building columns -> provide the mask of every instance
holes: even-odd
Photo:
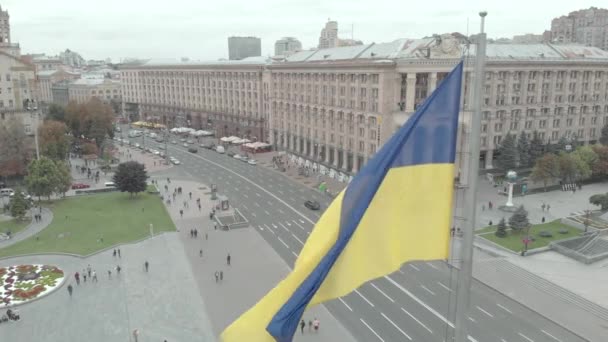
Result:
[[[405,107],[405,111],[408,112],[412,112],[414,111],[415,101],[415,95],[416,77],[416,73],[407,73],[406,78],[406,90]]]
[[[427,97],[436,89],[437,81],[437,72],[431,72],[433,73],[429,73],[428,84]]]

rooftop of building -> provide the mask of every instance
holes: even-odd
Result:
[[[65,73],[75,75],[79,75],[80,73],[62,69],[55,69],[53,70],[45,70],[37,72],[37,75],[41,77],[49,77],[54,75],[57,73]]]
[[[103,84],[120,84],[120,81],[115,80],[101,77],[92,77],[89,75],[87,76],[83,75],[83,78],[78,79],[72,82],[72,84],[82,86],[95,86]]]

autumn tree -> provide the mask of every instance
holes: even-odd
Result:
[[[94,140],[97,146],[101,148],[106,136],[113,137],[113,124],[115,116],[111,106],[94,97],[84,104],[78,104],[74,102],[69,103],[66,109],[66,121],[72,132],[75,137],[83,137],[90,140]]]
[[[603,145],[608,145],[608,124],[606,124],[602,127],[601,132],[601,134],[599,140],[599,142]]]
[[[29,161],[31,158],[33,150],[33,140],[25,134],[25,129],[21,121],[14,117],[0,121],[0,176],[7,177],[24,175]]]
[[[507,134],[500,145],[498,149],[497,163],[500,168],[505,171],[513,169],[517,167],[517,163],[518,153],[517,147],[516,140],[515,136],[511,134]]]
[[[604,176],[604,177],[608,175],[608,146],[600,145],[599,144],[592,147],[593,151],[597,154],[597,160],[594,164],[592,169],[595,174],[600,176]]]
[[[66,118],[66,113],[65,108],[57,104],[51,104],[48,109],[47,119],[55,121],[65,122]]]
[[[560,168],[558,157],[554,154],[548,153],[543,156],[537,160],[535,165],[530,176],[534,182],[542,182],[544,186],[545,192],[548,182],[559,176]]]
[[[68,129],[65,123],[53,120],[46,120],[39,128],[39,144],[42,154],[54,160],[66,160],[70,146],[70,137],[67,135]]]

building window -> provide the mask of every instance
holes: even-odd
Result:
[[[497,132],[501,132],[502,130],[502,123],[496,123],[494,127],[494,131]]]
[[[495,146],[499,146],[501,142],[502,138],[502,136],[494,136],[493,141]]]
[[[546,128],[546,120],[540,120],[539,123],[539,128],[543,129]]]
[[[525,129],[531,129],[532,127],[533,121],[531,120],[527,121],[525,123]]]
[[[481,125],[481,131],[482,133],[486,133],[487,131],[487,123],[486,125],[485,123]]]
[[[567,127],[571,127],[573,123],[573,119],[572,118],[568,118],[566,124]]]
[[[551,136],[551,140],[555,141],[558,140],[559,135],[559,131],[553,131]]]
[[[553,122],[553,128],[559,128],[560,124],[560,119],[554,119]]]

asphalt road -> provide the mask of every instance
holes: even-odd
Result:
[[[359,341],[452,341],[453,329],[457,270],[449,267],[444,261],[409,263],[393,274],[369,282],[345,297],[324,304]],[[178,168],[204,183],[217,185],[219,193],[227,195],[232,205],[238,208],[265,239],[289,265],[293,266],[298,254],[320,214],[304,207],[304,201],[314,199],[321,203],[322,209],[328,206],[331,199],[291,180],[279,173],[260,166],[254,166],[215,152],[200,148],[197,154],[188,153],[181,144],[168,144],[169,154],[182,161]],[[473,281],[471,297],[470,328],[469,341],[532,342],[575,342],[584,340],[525,307],[479,282]],[[140,139],[131,139],[141,143]],[[150,143],[156,147],[159,143]]]

